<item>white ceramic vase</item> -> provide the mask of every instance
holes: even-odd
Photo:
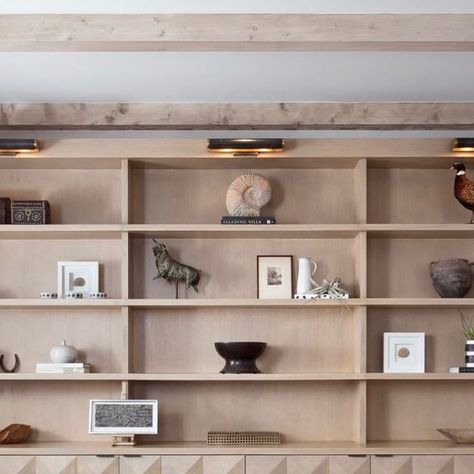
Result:
[[[77,360],[78,356],[78,352],[73,346],[67,345],[65,340],[62,340],[61,345],[51,348],[50,353],[50,358],[53,363],[59,363],[57,364],[66,363],[73,363]]]
[[[316,271],[317,266],[316,263],[309,258],[305,257],[300,257],[299,260],[298,270],[297,289],[297,295],[303,295],[309,292],[313,288],[312,281],[312,277]]]

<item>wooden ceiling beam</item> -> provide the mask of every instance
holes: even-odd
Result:
[[[372,102],[368,103],[328,102],[281,102],[277,103],[6,103],[0,104],[0,129],[5,130],[21,129],[68,130],[230,130],[248,129],[275,130],[283,129],[322,130],[411,130],[474,129],[474,102]]]
[[[114,15],[108,14],[84,15],[73,14],[27,15],[0,15],[0,51],[235,51],[291,51],[340,50],[470,51],[474,50],[474,14],[162,14]]]

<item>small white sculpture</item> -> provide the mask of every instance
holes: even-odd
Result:
[[[235,179],[229,186],[226,197],[226,206],[228,211],[231,216],[244,216],[253,217],[260,216],[260,209],[266,205],[271,200],[272,194],[272,190],[270,182],[262,176],[255,174],[244,174]]]
[[[349,292],[341,286],[341,279],[337,277],[330,281],[323,279],[322,283],[316,282],[312,277],[315,273],[317,269],[317,264],[310,259],[305,257],[299,259],[299,267],[296,299],[349,299]]]

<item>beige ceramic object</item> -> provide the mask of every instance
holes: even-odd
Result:
[[[244,174],[235,179],[228,188],[226,199],[226,206],[230,215],[235,216],[247,216],[251,217],[260,216],[260,209],[266,205],[271,200],[272,194],[272,190],[270,182],[262,176],[255,174]]]
[[[78,352],[73,346],[67,345],[65,340],[62,340],[61,345],[53,347],[50,351],[50,358],[53,363],[63,364],[66,363],[75,363],[78,357]]]

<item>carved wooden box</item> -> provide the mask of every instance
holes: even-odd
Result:
[[[25,225],[46,224],[50,224],[50,206],[48,201],[13,201],[11,205],[11,220],[12,224]]]

